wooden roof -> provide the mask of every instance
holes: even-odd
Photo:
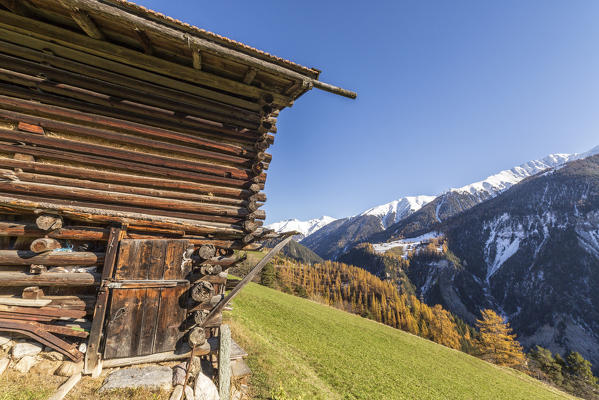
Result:
[[[41,21],[79,33],[83,32],[95,41],[81,45],[110,50],[105,45],[109,43],[144,53],[151,57],[204,72],[193,79],[198,84],[208,84],[208,80],[215,77],[222,78],[215,86],[222,90],[234,89],[243,96],[255,96],[261,92],[269,92],[279,97],[277,102],[282,107],[291,105],[295,99],[313,87],[355,99],[356,93],[318,81],[319,70],[302,66],[224,37],[190,25],[124,0],[0,0],[0,5],[18,15]],[[171,75],[167,65],[157,64],[162,73]],[[174,76],[188,80],[186,76],[172,70]],[[5,18],[0,13],[0,22]]]

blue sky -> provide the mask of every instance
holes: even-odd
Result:
[[[306,219],[327,215],[341,218],[406,195],[433,194],[474,182],[496,172],[551,153],[583,152],[599,144],[599,2],[594,0],[408,1],[244,1],[138,0],[140,4],[293,61],[322,70],[321,80],[359,92],[355,101],[313,89],[280,115],[275,144],[269,150],[273,155],[266,186],[268,222],[294,217]]]

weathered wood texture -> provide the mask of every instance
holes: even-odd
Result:
[[[175,350],[176,341],[182,336],[178,328],[186,317],[185,300],[189,284],[185,280],[192,266],[183,259],[190,242],[183,240],[123,240],[120,246],[118,259],[114,274],[115,282],[123,282],[129,280],[139,281],[142,287],[127,289],[112,289],[111,303],[106,330],[106,340],[104,354],[105,359],[115,358],[141,356]],[[142,286],[144,281],[182,280],[182,283],[174,287],[154,287],[148,282],[147,288]]]
[[[232,344],[231,333],[229,326],[225,324],[220,326],[219,347],[219,355],[218,353],[219,363],[218,369],[219,375],[219,395],[221,400],[230,400],[231,390],[231,348]]]

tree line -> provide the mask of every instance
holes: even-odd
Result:
[[[444,346],[463,351],[498,365],[516,368],[569,392],[588,399],[599,399],[599,387],[591,369],[591,364],[578,353],[572,351],[564,358],[538,346],[526,355],[509,324],[493,310],[481,310],[481,318],[476,321],[476,329],[439,305],[429,306],[408,291],[403,291],[395,279],[382,279],[361,268],[327,260],[318,264],[304,264],[284,258],[280,258],[265,267],[261,277],[261,284],[356,314],[433,341]]]

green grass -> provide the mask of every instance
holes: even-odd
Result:
[[[375,322],[316,303],[250,283],[235,300],[230,323],[236,340],[251,354],[248,361],[253,373],[251,384],[256,398],[299,399],[496,399],[566,399],[573,398],[514,370],[498,367],[465,354]]]

